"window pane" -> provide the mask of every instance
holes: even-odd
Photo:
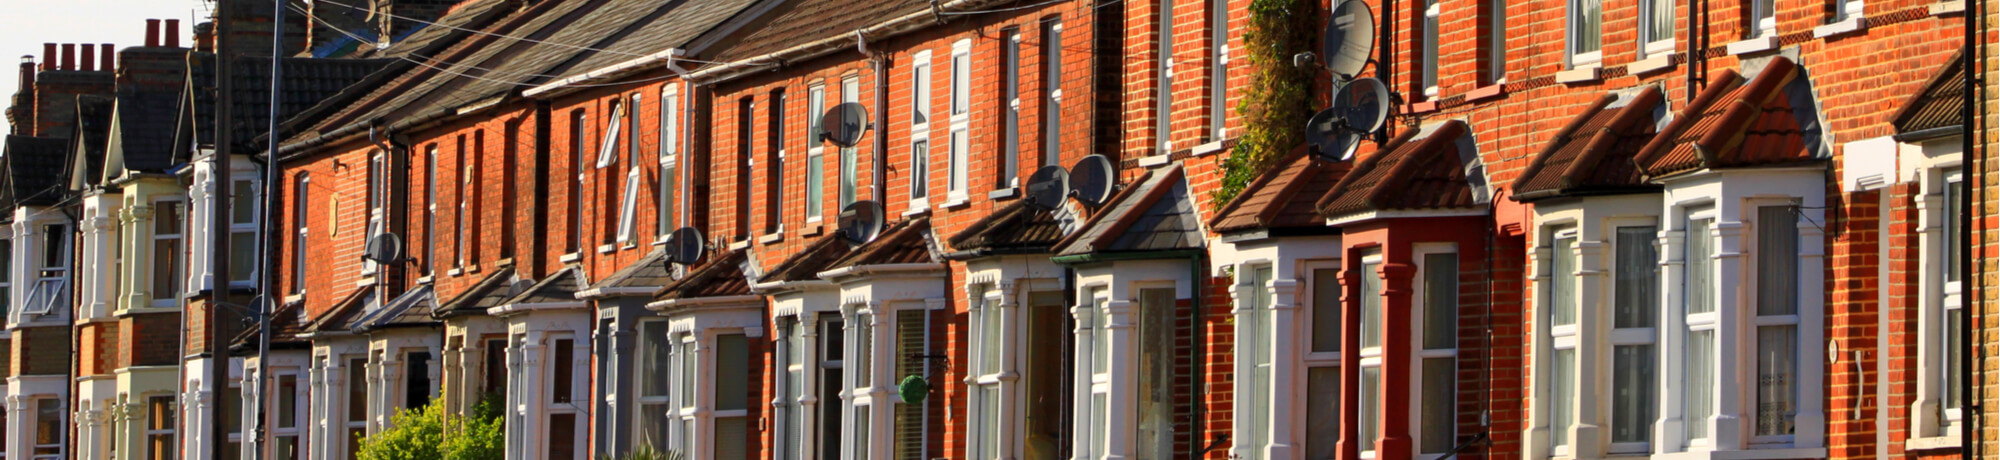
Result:
[[[1797,278],[1798,240],[1797,215],[1792,205],[1780,206],[1765,206],[1758,208],[1758,245],[1757,249],[1758,271],[1758,315],[1793,315],[1798,313]]]
[[[1658,292],[1657,250],[1654,244],[1655,226],[1621,227],[1616,230],[1615,307],[1614,323],[1616,328],[1645,328],[1654,327]]]
[[[231,222],[238,224],[249,224],[254,222],[254,218],[258,205],[251,181],[245,180],[232,181],[231,202]]]
[[[1951,181],[1946,184],[1944,192],[1944,205],[1942,209],[1943,220],[1942,224],[1943,238],[1940,245],[1943,249],[1943,259],[1945,267],[1944,275],[1947,282],[1959,282],[1961,266],[1960,253],[1962,244],[1960,234],[1961,217],[1958,210],[1962,199],[1958,181]]]
[[[1575,255],[1573,250],[1576,239],[1572,237],[1554,239],[1550,255],[1550,279],[1548,296],[1551,302],[1552,325],[1572,325],[1576,323],[1577,307],[1576,302]]]
[[[1455,358],[1427,358],[1422,361],[1422,387],[1421,440],[1420,453],[1439,454],[1447,452],[1455,445],[1456,401]]]
[[[1689,221],[1686,231],[1686,274],[1685,309],[1688,314],[1714,312],[1714,293],[1711,279],[1713,275],[1712,242],[1710,238],[1710,229],[1713,223],[1712,219],[1694,219]]]
[[[1314,269],[1313,276],[1312,335],[1312,352],[1335,352],[1339,350],[1342,308],[1341,297],[1341,282],[1338,269]]]
[[[1426,3],[1427,12],[1424,19],[1422,69],[1423,86],[1427,88],[1436,87],[1438,83],[1439,45],[1439,37],[1440,7],[1437,0],[1431,0]]]
[[[559,404],[569,403],[573,401],[574,393],[573,389],[574,363],[574,339],[559,339],[554,341],[549,362],[552,371],[551,394],[551,402]]]
[[[160,201],[155,203],[155,213],[153,219],[153,229],[155,235],[176,235],[181,234],[184,223],[183,203],[178,201]]]
[[[547,460],[575,460],[576,436],[576,414],[564,413],[550,415],[547,437],[548,449]]]
[[[1359,451],[1374,451],[1378,433],[1378,427],[1381,415],[1380,398],[1380,367],[1364,367],[1361,372],[1360,393],[1359,433],[1361,445]]]
[[[179,239],[164,239],[155,241],[152,291],[154,299],[164,300],[176,298],[180,291],[180,276],[178,276],[181,256],[181,248]]]
[[[856,195],[857,169],[856,165],[857,157],[855,148],[840,148],[839,152],[840,170],[840,204],[842,209],[857,200]]]
[[[1550,427],[1552,445],[1563,446],[1571,444],[1569,428],[1575,420],[1576,378],[1576,349],[1562,349],[1554,351],[1550,398],[1551,402]]]
[[[366,375],[366,361],[362,359],[354,359],[349,362],[347,370],[347,421],[353,423],[365,422],[368,416],[366,406],[368,402],[368,397]]]
[[[1674,2],[1670,0],[1645,0],[1644,6],[1647,10],[1648,20],[1645,26],[1645,41],[1659,41],[1673,38],[1674,18]]]
[[[855,327],[855,352],[852,359],[846,362],[851,363],[854,370],[855,388],[865,388],[872,385],[873,353],[873,314],[857,315],[858,323]]]
[[[1693,331],[1688,334],[1688,352],[1685,357],[1686,381],[1683,397],[1683,419],[1688,439],[1708,438],[1708,419],[1713,415],[1714,371],[1713,367],[1714,339],[1714,331]]]
[[[911,146],[912,164],[910,173],[911,181],[911,199],[920,199],[928,197],[928,187],[929,157],[930,153],[929,141],[927,139],[914,141]]]
[[[749,367],[751,363],[749,347],[746,336],[742,334],[727,334],[717,336],[715,360],[716,368],[715,383],[716,387],[715,408],[719,411],[749,409],[748,389],[751,384]]]
[[[1796,354],[1797,326],[1792,325],[1758,327],[1758,371],[1756,413],[1756,434],[1760,436],[1792,434],[1797,395],[1795,376],[1797,372]]]
[[[297,385],[298,379],[296,375],[282,375],[277,378],[277,389],[273,397],[277,406],[276,424],[279,429],[297,428]]]
[[[981,368],[980,373],[985,374],[996,374],[1002,372],[999,350],[1002,346],[1002,340],[1004,333],[1002,326],[1003,314],[997,299],[988,297],[982,299],[983,306],[980,313],[983,324],[981,334],[981,344],[979,348]]]
[[[967,113],[969,104],[970,63],[969,54],[955,54],[952,59],[952,98],[951,103],[952,115],[957,115]]]
[[[1651,425],[1654,418],[1654,393],[1656,369],[1654,362],[1654,347],[1650,345],[1630,345],[1614,347],[1612,402],[1612,442],[1646,442],[1650,440]]]
[[[405,409],[419,409],[428,403],[433,388],[429,370],[431,356],[426,352],[410,353],[407,357]]]
[[[249,282],[253,280],[255,274],[263,268],[257,262],[257,241],[255,232],[245,231],[238,231],[230,233],[230,280],[236,282]],[[174,270],[166,273],[175,273],[178,278],[179,269],[177,265]]]
[[[1109,359],[1109,346],[1108,329],[1106,324],[1107,318],[1104,313],[1108,300],[1105,296],[1105,288],[1099,287],[1090,290],[1087,298],[1091,305],[1087,315],[1093,335],[1090,346],[1092,351],[1091,367],[1094,374],[1101,374],[1107,372]]]
[[[1333,460],[1336,455],[1339,436],[1340,396],[1339,389],[1340,379],[1338,367],[1314,367],[1307,370],[1307,385],[1306,406],[1307,422],[1305,448],[1307,460]]]
[[[641,374],[640,397],[668,397],[668,389],[666,360],[668,353],[668,323],[664,321],[652,321],[644,324],[641,328],[641,346],[639,370]]]
[[[969,159],[968,131],[961,129],[953,129],[949,135],[950,165],[949,190],[956,192],[963,192],[968,181]]]
[[[1600,51],[1601,31],[1601,0],[1572,0],[1570,4],[1572,17],[1571,32],[1572,51],[1579,54]]]
[[[1457,334],[1458,286],[1458,255],[1454,253],[1425,254],[1425,294],[1423,336],[1423,349],[1456,349]]]
[[[913,69],[915,92],[912,107],[912,124],[917,125],[922,125],[930,122],[931,77],[930,73],[931,67],[927,64],[918,64]]]
[[[815,154],[808,157],[806,166],[807,170],[806,189],[806,216],[811,217],[823,216],[824,161],[823,155]]]
[[[1382,322],[1383,318],[1381,292],[1381,282],[1379,274],[1380,263],[1363,263],[1362,269],[1359,295],[1361,299],[1362,316],[1360,329],[1362,333],[1361,346],[1365,348],[1377,347],[1381,345],[1382,337]]]

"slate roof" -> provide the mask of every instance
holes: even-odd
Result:
[[[931,245],[928,239],[931,229],[928,216],[902,221],[885,230],[873,241],[855,248],[846,255],[829,264],[826,270],[833,270],[860,266],[938,262],[932,255]]]
[[[751,294],[748,282],[743,272],[743,265],[748,259],[747,250],[739,249],[725,253],[712,255],[704,262],[690,269],[685,277],[660,289],[655,295],[655,301],[678,300],[715,297],[744,296]]]
[[[1926,82],[1920,91],[1910,97],[1896,113],[1891,116],[1891,122],[1898,133],[1908,133],[1933,129],[1957,127],[1963,124],[1962,116],[1964,85],[1963,73],[1965,60],[1962,49],[1942,66],[1932,78]]]
[[[1722,70],[1700,95],[1639,152],[1633,162],[1649,180],[1694,172],[1703,169],[1798,164],[1823,160],[1825,150],[1817,144],[1817,114],[1810,90],[1800,68],[1787,57],[1772,59],[1756,78],[1747,80],[1734,70]]]
[[[0,203],[12,206],[44,206],[59,203],[63,196],[65,166],[69,158],[70,142],[66,139],[8,135],[4,152],[0,152],[0,167],[4,167],[6,173],[0,180],[5,180],[5,187],[0,189]]]
[[[852,247],[840,232],[828,232],[813,241],[803,249],[793,254],[761,277],[758,282],[785,282],[818,281],[818,273],[828,269],[833,262],[843,258],[851,252]]]
[[[660,288],[673,281],[671,267],[665,262],[666,252],[665,247],[657,247],[637,261],[614,272],[590,287],[590,289],[625,288]]]
[[[587,284],[582,278],[581,268],[570,266],[562,269],[513,296],[501,301],[499,305],[557,303],[573,303],[578,302],[575,296],[576,291]]]
[[[285,58],[281,61],[283,82],[281,88],[285,93],[279,100],[279,116],[283,124],[299,123],[294,117],[332,99],[348,88],[387,66],[392,61],[384,59],[343,59]],[[268,131],[270,88],[270,60],[266,57],[241,57],[234,62],[233,75],[236,93],[231,138],[241,153],[264,151],[264,145],[259,141]],[[214,54],[197,52],[189,55],[189,95],[193,110],[183,116],[192,116],[192,134],[195,142],[178,144],[213,145],[216,102],[214,91],[217,75]]]
[[[1045,211],[1028,205],[1026,200],[1012,200],[951,237],[948,241],[953,249],[962,253],[977,252],[992,254],[1025,254],[1050,252],[1065,236],[1057,211]]]
[[[1077,232],[1058,246],[1057,256],[1120,252],[1143,252],[1201,248],[1203,236],[1192,198],[1189,194],[1183,168],[1177,164],[1163,168],[1150,170],[1133,186],[1127,187],[1116,195]]]
[[[303,302],[293,302],[280,305],[272,314],[272,332],[271,341],[273,348],[301,348],[310,344],[310,340],[301,339],[298,335],[304,331]],[[239,355],[248,352],[255,352],[256,339],[260,334],[260,328],[254,322],[251,327],[238,335],[231,341],[230,349]]]
[[[74,145],[65,177],[71,190],[82,190],[85,186],[96,182],[96,178],[101,177],[113,118],[114,97],[81,94],[77,99],[77,135],[73,140]]]
[[[115,78],[112,72],[100,71],[57,70],[40,72],[34,81],[40,93],[34,106],[37,122],[45,125],[40,132],[35,133],[38,137],[69,138],[75,136],[75,121],[78,115],[75,96],[85,94],[106,95],[115,93]]]
[[[1635,94],[1605,94],[1575,117],[1535,157],[1513,184],[1514,197],[1521,201],[1560,196],[1654,191],[1661,187],[1644,181],[1630,159],[1654,136],[1659,119],[1654,114],[1664,112],[1664,96],[1658,86],[1646,86]]]
[[[560,2],[547,9],[530,9],[525,24],[511,30],[508,35],[530,38],[544,43],[513,40],[485,43],[476,39],[460,45],[484,44],[449,63],[424,62],[428,66],[447,69],[412,73],[412,78],[422,78],[407,90],[386,87],[370,96],[367,104],[358,104],[332,119],[343,125],[384,118],[419,120],[449,114],[464,106],[514,93],[530,86],[589,72],[610,64],[631,60],[667,49],[681,47],[750,4],[753,0],[686,0],[671,2],[644,0],[571,0]],[[603,48],[611,52],[587,52],[577,47]],[[321,126],[318,131],[331,132],[339,126]]]
[[[165,172],[173,163],[177,111],[181,108],[181,98],[186,73],[184,69],[175,73],[170,85],[154,85],[120,84],[117,92],[114,113],[115,126],[106,152],[106,180],[124,170],[147,172]]]
[[[404,292],[381,307],[358,314],[349,322],[348,329],[359,332],[398,327],[435,325],[439,323],[433,318],[433,309],[437,305],[435,293],[431,285],[426,284]]]
[[[419,28],[386,48],[378,49],[370,44],[360,44],[348,58],[392,58],[425,54],[426,50],[434,51],[439,46],[453,42],[470,33],[462,29],[481,29],[511,12],[520,5],[520,0],[471,0],[455,6],[442,17],[434,21],[436,25],[418,24]],[[367,35],[357,34],[371,39],[374,32],[370,30]],[[341,9],[328,3],[332,8]],[[343,40],[352,40],[343,36]]]
[[[375,303],[374,291],[369,288],[356,288],[329,310],[309,322],[302,331],[306,334],[346,331],[352,317],[360,313],[368,310],[371,305]]]
[[[485,315],[487,309],[498,306],[517,293],[512,289],[517,281],[514,267],[504,267],[493,271],[472,287],[457,296],[439,303],[433,312],[433,317],[440,319],[465,315]]]
[[[1327,161],[1300,148],[1254,180],[1233,200],[1220,209],[1209,225],[1218,233],[1232,233],[1276,229],[1292,229],[1333,230],[1317,212],[1315,205],[1351,168],[1352,162]]]
[[[836,0],[794,0],[786,2],[789,9],[771,19],[769,23],[749,34],[736,44],[718,55],[716,60],[726,62],[748,59],[818,40],[843,35],[892,18],[930,10],[932,3],[922,0],[885,0],[860,2]]]
[[[1477,168],[1475,152],[1461,152],[1461,139],[1469,134],[1469,128],[1463,121],[1452,120],[1422,129],[1406,130],[1376,152],[1357,161],[1352,170],[1316,203],[1320,212],[1330,218],[1368,211],[1461,209],[1479,206],[1474,180],[1484,181],[1483,177],[1468,177],[1467,170]]]

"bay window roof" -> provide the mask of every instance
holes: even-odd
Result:
[[[1899,134],[1914,133],[1931,130],[1947,130],[1959,127],[1963,122],[1961,110],[1964,104],[1963,51],[1959,51],[1940,67],[1934,76],[1895,113],[1891,117],[1891,123]]]
[[[1635,164],[1648,179],[1658,179],[1691,173],[1705,169],[1763,166],[1781,166],[1816,162],[1828,157],[1827,149],[1820,141],[1817,105],[1801,68],[1788,58],[1780,57],[1771,60],[1754,78],[1746,78],[1732,68],[1721,71],[1691,103],[1636,155]]]
[[[577,266],[569,266],[536,283],[518,294],[500,302],[501,306],[517,304],[565,304],[576,303],[575,292],[588,284]]]
[[[441,302],[433,312],[433,316],[440,319],[468,315],[485,315],[487,309],[500,305],[507,299],[516,294],[514,288],[517,281],[514,268],[510,266],[495,270],[469,289],[452,298]]]
[[[27,206],[52,205],[59,202],[62,194],[54,190],[63,186],[62,179],[69,144],[66,139],[19,136],[9,135],[6,140],[4,153],[0,153],[0,167],[4,167],[6,173],[0,179],[5,181],[4,187],[0,187],[0,205],[13,206]]]
[[[370,288],[357,288],[344,297],[331,308],[307,324],[304,330],[303,334],[311,334],[346,331],[351,318],[365,310],[367,305],[372,303],[374,290]]]
[[[748,279],[743,271],[748,260],[748,252],[744,248],[718,254],[710,254],[707,259],[691,268],[683,278],[660,289],[655,296],[655,301],[685,300],[701,298],[746,296],[751,294]]]
[[[1653,139],[1664,99],[1662,91],[1656,86],[1645,86],[1633,94],[1605,94],[1575,117],[1535,156],[1525,171],[1513,183],[1514,198],[1525,201],[1549,197],[1653,191],[1660,187],[1646,182],[1632,162],[1633,155]]]
[[[759,278],[759,283],[782,282],[806,282],[819,281],[818,273],[826,270],[835,262],[847,256],[853,248],[839,232],[828,232],[809,243],[804,249],[793,254]]]
[[[300,337],[306,326],[302,313],[304,302],[291,302],[280,305],[271,315],[271,344],[273,349],[299,349],[309,347],[310,341]],[[230,348],[233,354],[239,356],[246,356],[256,351],[256,340],[260,333],[260,327],[254,324],[250,328],[237,335],[231,342]]]
[[[1067,256],[1121,252],[1173,251],[1202,248],[1204,237],[1186,182],[1183,167],[1176,165],[1150,170],[1133,185],[1126,187],[1114,196],[1075,233],[1058,245],[1057,256]]]
[[[666,247],[658,247],[636,261],[621,268],[586,289],[584,295],[590,297],[604,296],[607,289],[649,288],[646,292],[658,289],[674,281],[672,267],[665,262]]]
[[[428,326],[438,324],[432,314],[436,301],[435,294],[432,286],[427,284],[419,286],[403,293],[379,308],[362,312],[350,322],[349,329],[359,332],[398,327],[415,326]]]
[[[827,267],[828,270],[874,265],[911,264],[916,263],[931,263],[940,261],[940,257],[935,257],[928,238],[931,231],[929,217],[919,217],[900,222],[883,231],[874,241],[854,248],[847,255],[836,260]]]
[[[1335,231],[1335,227],[1328,227],[1317,211],[1316,202],[1333,188],[1352,167],[1352,163],[1331,161],[1312,154],[1300,148],[1248,184],[1236,198],[1220,209],[1210,225],[1216,233],[1225,234],[1281,229]]]
[[[946,256],[954,258],[972,258],[1002,254],[1030,254],[1049,253],[1065,236],[1058,213],[1063,211],[1045,211],[1028,205],[1026,200],[1012,200],[948,239],[950,246],[955,252]]]
[[[1483,167],[1469,142],[1470,128],[1461,120],[1452,120],[1430,127],[1406,130],[1372,154],[1360,157],[1351,170],[1318,203],[1320,212],[1329,219],[1373,211],[1411,211],[1456,210],[1482,208],[1487,199]]]

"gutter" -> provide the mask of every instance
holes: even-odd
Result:
[[[788,61],[799,61],[821,56],[847,49],[848,35],[840,35],[825,38],[773,52],[736,61],[703,68],[690,74],[690,78],[712,83],[735,79],[767,66],[780,65]],[[900,35],[938,23],[937,13],[971,9],[1001,2],[992,0],[951,0],[942,4],[932,3],[933,7],[910,13],[855,31],[854,34],[884,38]]]
[[[644,295],[650,295],[657,292],[659,288],[637,287],[609,287],[607,288],[598,288],[582,290],[574,294],[574,297],[580,300],[586,300],[613,297]]]
[[[1049,254],[1054,247],[1026,247],[1024,248],[990,248],[972,249],[943,253],[943,259],[955,261],[965,261],[997,256]]]
[[[909,263],[905,264],[879,264],[854,266],[819,272],[818,277],[830,281],[836,278],[847,277],[856,277],[872,275],[901,274],[921,274],[946,270],[946,265],[941,263]]]
[[[576,302],[519,303],[492,307],[487,309],[487,314],[496,317],[504,317],[533,311],[583,307],[588,306],[583,301]]]
[[[723,304],[742,304],[746,305],[760,303],[763,296],[753,295],[740,295],[738,296],[706,297],[686,299],[675,299],[652,302],[647,304],[644,308],[659,313],[667,313],[663,310],[676,307],[692,307]]]
[[[573,92],[582,88],[570,87],[576,84],[592,80],[618,77],[643,70],[654,63],[664,61],[669,68],[675,68],[680,57],[687,55],[686,50],[679,48],[671,48],[666,50],[615,64],[580,75],[573,76],[527,89],[521,95],[526,98],[553,97]]]
[[[1190,259],[1200,255],[1205,250],[1197,248],[1195,249],[1182,249],[1134,252],[1092,253],[1050,257],[1051,262],[1064,265],[1075,265],[1102,262],[1142,260]]]
[[[1961,125],[1955,125],[1894,134],[1891,139],[1900,142],[1913,142],[1929,140],[1958,135],[1964,135],[1967,130]]]
[[[777,281],[753,284],[751,288],[753,292],[765,294],[775,294],[799,291],[815,288],[830,288],[835,286],[832,282],[824,280],[808,280],[806,281]]]

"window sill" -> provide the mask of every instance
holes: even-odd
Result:
[[[1020,196],[1020,191],[1019,187],[1010,187],[991,191],[987,194],[987,198],[991,200],[1002,200],[1014,198]]]
[[[1190,156],[1197,157],[1203,156],[1219,152],[1225,149],[1224,141],[1220,140],[1214,141],[1198,145],[1191,149]]]
[[[464,274],[464,268],[452,268],[446,272],[447,276],[454,276],[452,277],[460,276]]]
[[[1934,437],[1911,438],[1906,441],[1905,445],[1905,449],[1911,451],[1921,451],[1951,449],[1957,449],[1962,446],[1960,437],[1955,436],[1938,436]]]
[[[1142,157],[1137,160],[1137,165],[1146,168],[1150,168],[1165,165],[1171,162],[1171,155],[1165,153]]]
[[[614,243],[615,244],[604,244],[597,247],[597,252],[600,254],[607,254],[616,251],[618,246]]]
[[[579,261],[582,258],[580,253],[573,252],[560,256],[558,260],[561,263],[571,263]]]
[[[465,273],[470,274],[476,274],[480,272],[480,265],[475,264],[465,266]]]
[[[424,276],[416,279],[415,283],[420,285],[427,284],[431,284],[434,280],[432,276]]]
[[[1816,27],[1813,30],[1813,36],[1821,39],[1860,32],[1866,29],[1862,24],[1858,17],[1850,17],[1849,19]]]
[[[375,285],[378,281],[372,276],[367,276],[369,277],[364,277],[356,281],[355,285],[358,287],[369,287]]]
[[[962,208],[969,204],[969,199],[961,192],[952,192],[948,197],[947,201],[937,206],[942,209],[951,209]]]
[[[496,261],[496,267],[510,267],[514,265],[516,261],[511,257],[503,258]]]
[[[1475,102],[1499,97],[1506,94],[1504,83],[1495,83],[1482,87],[1478,88],[1466,94],[1464,98],[1466,102]]]
[[[1402,107],[1403,112],[1407,114],[1422,114],[1436,111],[1436,105],[1435,101],[1425,101],[1421,102],[1416,102],[1408,104]]]
[[[779,232],[770,233],[758,238],[757,242],[760,244],[770,244],[783,241],[784,235],[782,231],[777,231]]]
[[[1641,60],[1628,65],[1628,73],[1634,75],[1643,75],[1673,68],[1674,66],[1671,60],[1672,53],[1665,53],[1657,56]]]
[[[808,223],[801,230],[801,237],[812,237],[820,235],[823,231],[823,226],[816,217],[813,219],[809,219]]]
[[[1557,72],[1554,79],[1559,83],[1564,84],[1593,83],[1600,80],[1599,70],[1602,68],[1597,64],[1593,64],[1586,66],[1581,66],[1573,69]]]
[[[304,294],[302,293],[296,294],[288,295],[282,298],[282,302],[287,304],[292,303],[299,302],[304,300]]]
[[[1732,55],[1740,55],[1764,52],[1775,49],[1778,43],[1776,34],[1772,33],[1767,33],[1761,36],[1730,43],[1726,46],[1727,54]]]
[[[1964,0],[1955,0],[1936,3],[1929,6],[1929,13],[1933,16],[1939,16],[1957,14],[1964,14],[1966,6]]]
[[[739,240],[732,242],[728,244],[727,248],[732,251],[741,250],[748,248],[750,246],[750,242],[746,239],[747,240]]]
[[[931,211],[928,204],[912,202],[909,209],[902,213],[902,216],[907,218],[929,214]]]

